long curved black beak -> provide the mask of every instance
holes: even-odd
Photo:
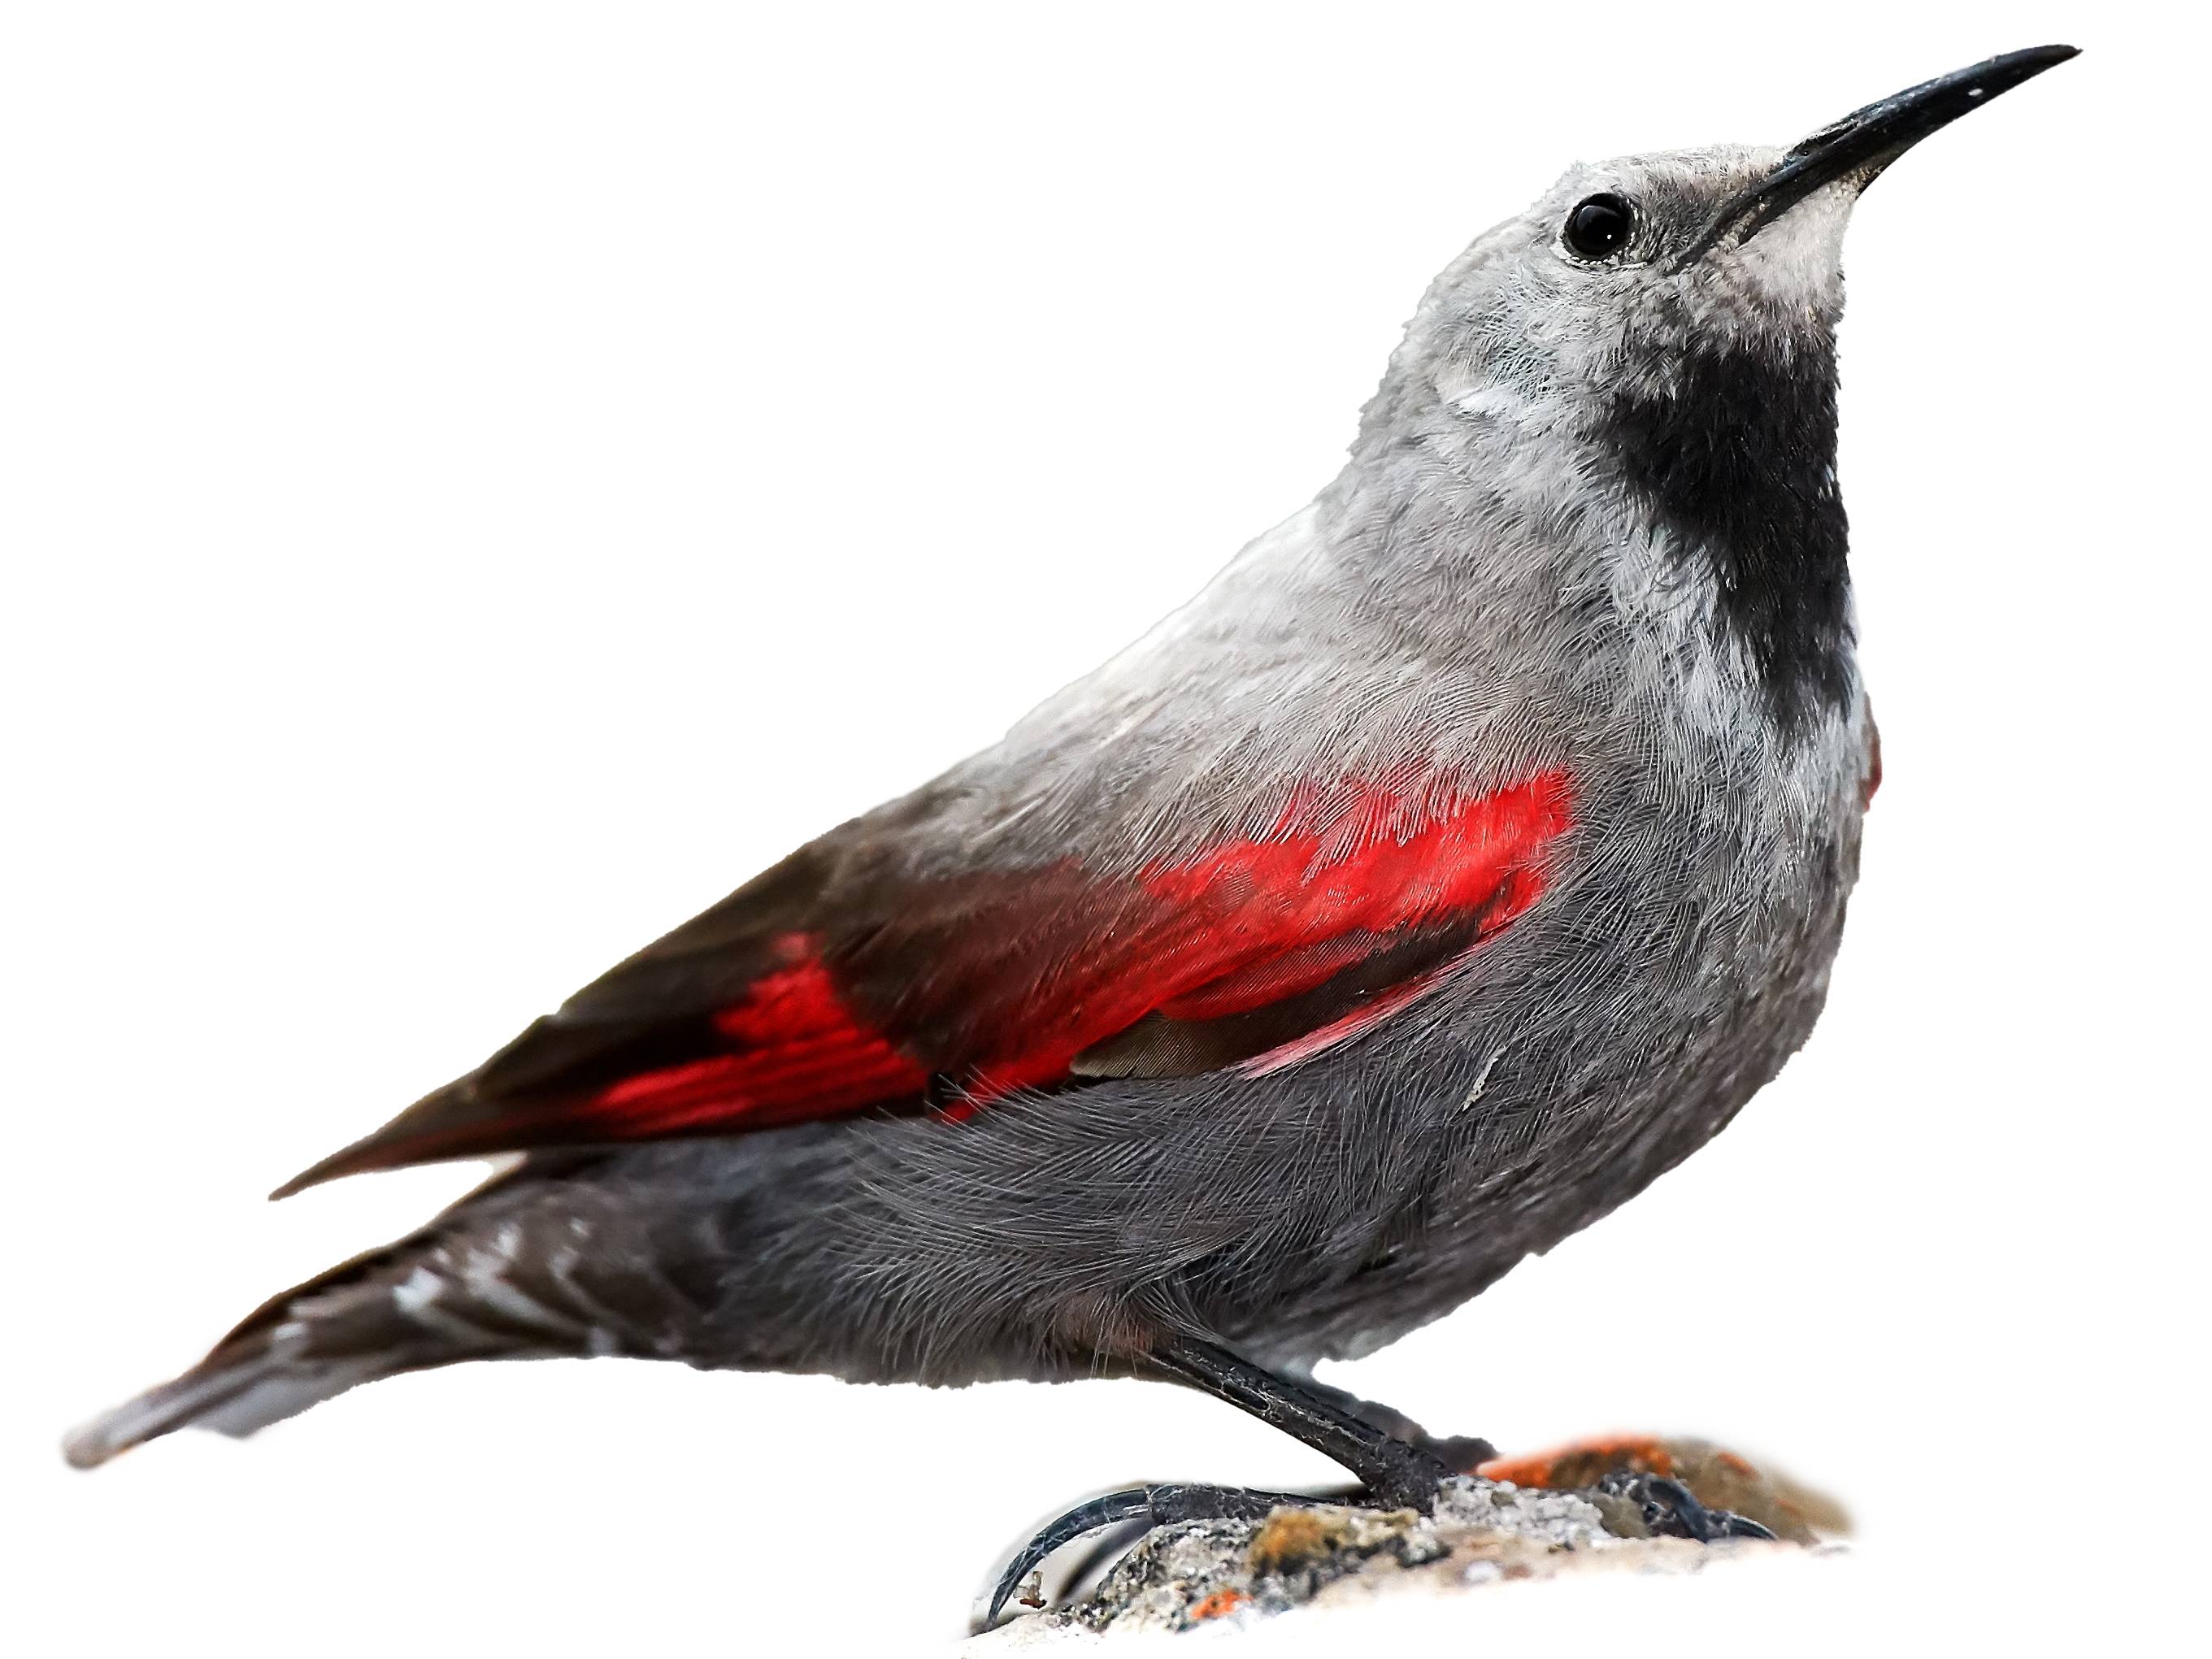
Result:
[[[1774,171],[1723,204],[1676,266],[1686,266],[1720,242],[1740,246],[1813,191],[1838,179],[1854,179],[1862,190],[1905,151],[1943,126],[2041,72],[2079,54],[2072,46],[2051,45],[2002,54],[1876,101],[1819,130],[1792,147]]]

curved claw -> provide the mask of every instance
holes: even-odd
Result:
[[[1680,1480],[1644,1474],[1620,1483],[1615,1488],[1621,1495],[1644,1504],[1647,1522],[1655,1529],[1705,1544],[1729,1537],[1773,1540],[1776,1534],[1763,1524],[1729,1510],[1707,1509]]]
[[[1262,1519],[1279,1505],[1308,1504],[1316,1500],[1297,1494],[1196,1485],[1160,1483],[1107,1493],[1079,1505],[1047,1524],[1016,1553],[995,1583],[986,1613],[974,1627],[979,1632],[994,1627],[1020,1583],[1058,1549],[1091,1532],[1139,1518],[1150,1527],[1193,1520]]]
[[[1006,1604],[1021,1582],[1057,1549],[1093,1530],[1138,1517],[1151,1518],[1152,1511],[1152,1487],[1139,1487],[1109,1493],[1077,1506],[1048,1523],[1018,1550],[996,1583],[987,1609],[977,1627],[979,1631],[995,1627]]]
[[[1057,1593],[1060,1601],[1070,1601],[1086,1586],[1101,1580],[1108,1571],[1146,1537],[1153,1525],[1148,1516],[1107,1526],[1093,1533],[1070,1549]]]

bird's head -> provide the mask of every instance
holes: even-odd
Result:
[[[1790,148],[1722,146],[1575,166],[1528,210],[1481,236],[1433,285],[1409,342],[1427,361],[1433,385],[1474,414],[1520,402],[1609,404],[1628,382],[1650,381],[1663,391],[1684,352],[1747,352],[1790,360],[1826,343],[1840,309],[1842,233],[1861,192],[1905,150],[1940,128],[2075,52],[2055,45],[2006,54],[1879,100],[1821,128]]]
[[[1408,452],[1444,458],[1492,489],[1511,488],[1514,516],[1526,521],[1529,497],[1565,511],[1609,498],[1589,486],[1593,459],[1676,547],[1701,549],[1715,580],[1706,586],[1786,716],[1847,698],[1850,690],[1843,516],[1836,489],[1834,334],[1842,304],[1841,243],[1847,219],[1866,185],[1918,140],[2075,52],[2057,45],[2005,54],[1869,105],[1784,149],[1732,145],[1576,166],[1528,210],[1480,237],[1433,283],[1366,420],[1360,453],[1393,472]]]

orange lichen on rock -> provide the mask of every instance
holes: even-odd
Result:
[[[1190,1608],[1187,1616],[1189,1622],[1196,1623],[1222,1617],[1249,1603],[1251,1598],[1244,1591],[1233,1588],[1223,1588],[1211,1593]]]
[[[1285,1507],[1276,1509],[1253,1536],[1247,1555],[1248,1566],[1255,1573],[1283,1572],[1326,1557],[1339,1542],[1343,1528],[1333,1525],[1314,1509]]]
[[[1524,1487],[1565,1491],[1591,1487],[1610,1474],[1648,1474],[1680,1480],[1708,1508],[1729,1510],[1765,1525],[1778,1537],[1798,1543],[1813,1543],[1821,1535],[1849,1532],[1849,1515],[1833,1499],[1728,1450],[1699,1440],[1623,1434],[1595,1437],[1534,1455],[1490,1459],[1473,1471],[1480,1477]]]
[[[1607,1474],[1619,1473],[1675,1476],[1675,1459],[1668,1443],[1655,1437],[1620,1435],[1588,1438],[1545,1453],[1514,1458],[1498,1457],[1480,1464],[1473,1472],[1481,1478],[1522,1486],[1553,1490],[1571,1490],[1591,1486]]]

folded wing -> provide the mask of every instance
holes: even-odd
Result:
[[[1102,1077],[1160,1076],[1290,1065],[1367,1028],[1420,995],[1455,960],[1522,914],[1542,891],[1547,850],[1570,826],[1570,780],[1550,771],[1487,794],[1445,800],[1349,781],[1297,790],[1267,831],[1107,874],[1072,860],[915,878],[866,819],[813,843],[589,986],[479,1067],[286,1185],[280,1194],[348,1173],[518,1149],[729,1133],[874,1109],[969,1113],[1014,1090],[1077,1086]]]

